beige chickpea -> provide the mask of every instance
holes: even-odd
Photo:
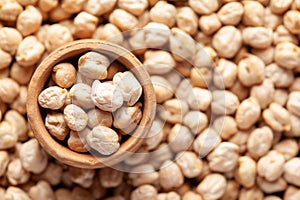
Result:
[[[140,186],[146,184],[152,184],[158,180],[159,176],[158,172],[155,171],[154,167],[150,164],[143,164],[135,167],[134,167],[130,170],[129,177],[131,181],[133,186]]]
[[[261,189],[256,186],[255,186],[251,188],[242,188],[240,191],[239,196],[239,200],[250,200],[252,199],[263,200],[264,196],[263,191],[262,193]]]
[[[226,189],[224,194],[221,198],[220,200],[233,200],[238,198],[239,190],[239,185],[236,181],[232,180],[228,180],[226,185]]]
[[[40,27],[42,23],[42,16],[39,10],[33,6],[27,6],[26,8],[18,17],[16,26],[17,28],[23,36],[27,36],[31,34],[36,32]]]
[[[201,47],[200,45],[196,44],[196,54],[193,59],[193,64],[195,68],[199,69],[204,68],[208,68],[212,69],[214,66],[213,60],[214,61],[218,60],[217,59],[217,55],[216,51],[212,48],[207,46],[208,47]]]
[[[138,27],[138,21],[136,17],[128,12],[124,10],[120,9],[116,9],[110,14],[109,18],[109,22],[115,25],[122,31],[127,31],[131,30]]]
[[[61,181],[61,177],[63,172],[63,168],[59,164],[53,163],[49,163],[46,169],[41,174],[37,175],[42,179],[46,181],[52,185],[53,186],[58,185]]]
[[[72,189],[72,193],[71,195],[73,200],[84,200],[82,199],[89,200],[95,200],[95,199],[92,195],[92,193],[88,190],[81,187],[76,186]]]
[[[10,110],[6,112],[3,120],[9,123],[11,123],[14,129],[14,133],[18,136],[18,140],[20,141],[24,141],[28,139],[27,132],[28,132],[28,128],[26,122],[26,121],[22,115],[16,111],[14,110]]]
[[[175,124],[170,131],[168,137],[168,145],[169,145],[171,150],[176,153],[182,151],[187,150],[191,145],[193,141],[193,136],[189,129],[186,127],[180,124]]]
[[[271,7],[267,7],[265,8],[264,19],[264,26],[267,28],[274,30],[281,24],[282,24],[282,16],[275,14],[274,14],[270,8]]]
[[[190,81],[193,86],[203,88],[208,88],[210,84],[211,83],[213,78],[213,74],[212,70],[209,69],[204,67],[205,68],[192,68],[190,72]]]
[[[0,145],[0,149],[7,149],[12,147],[16,145],[18,139],[18,135],[14,132],[14,128],[12,124],[8,122],[4,121],[3,120],[0,124],[0,136],[1,140]]]
[[[147,150],[152,150],[157,148],[160,143],[161,143],[165,136],[165,132],[163,129],[164,125],[162,121],[158,119],[154,119],[154,120],[147,136],[145,139],[144,143],[146,147]]]
[[[121,185],[124,173],[120,171],[116,170],[112,168],[107,167],[102,169],[101,169],[98,175],[99,175],[99,179],[101,184],[104,188],[113,188],[118,186]]]
[[[63,9],[67,12],[72,14],[77,13],[78,13],[82,10],[83,6],[83,5],[85,2],[85,0],[62,0],[61,5],[62,9]]]
[[[250,26],[259,26],[263,25],[264,9],[263,5],[257,1],[245,0],[246,1],[242,1],[242,3],[244,7],[244,13],[243,18],[242,20],[245,25]]]
[[[299,128],[300,122],[300,117],[292,114],[290,115],[291,123],[291,130],[289,132],[285,133],[287,136],[292,137],[298,137],[300,134]]]
[[[300,196],[300,192],[299,188],[292,186],[288,186],[288,187],[284,193],[284,200],[289,200],[298,199]]]
[[[299,102],[300,96],[300,92],[296,91],[295,92],[291,92],[289,95],[287,103],[287,108],[290,113],[295,115],[299,117],[300,117],[300,106]]]
[[[225,90],[216,90],[212,92],[212,98],[211,109],[213,113],[222,115],[229,114],[227,115],[234,114],[238,108],[240,108],[240,103],[236,95],[233,93],[229,91]]]
[[[270,0],[270,7],[273,13],[278,14],[282,14],[289,9],[293,1],[291,0],[281,1],[283,0]]]
[[[10,69],[10,77],[20,84],[23,85],[28,84],[33,73],[35,69],[35,67],[34,66],[30,67],[30,66],[25,68],[25,67],[20,66],[17,62],[13,63]]]
[[[0,29],[0,48],[5,51],[11,54],[12,55],[14,55],[16,52],[20,43],[21,43],[23,38],[22,37],[21,33],[17,30],[13,28],[5,27],[4,27]]]
[[[209,36],[203,33],[204,32],[197,31],[199,32],[195,35],[195,39],[199,44],[204,46],[211,45],[212,41],[212,36]]]
[[[250,92],[250,96],[255,98],[259,104],[262,109],[266,108],[270,103],[274,100],[275,90],[273,83],[270,79],[264,79],[263,83],[259,84],[261,85],[256,85],[252,87]]]
[[[166,51],[160,50],[152,51],[154,50],[149,50],[148,52],[147,50],[144,56],[145,56],[144,65],[147,70],[150,74],[164,74],[172,70],[175,66],[175,62],[173,58],[170,53]]]
[[[94,127],[90,133],[88,134],[86,138],[87,142],[91,148],[95,149],[95,150],[104,155],[109,155],[114,153],[118,150],[120,145],[118,141],[119,140],[118,135],[114,130],[104,126],[99,126],[101,125]]]
[[[146,162],[150,161],[149,158],[149,156],[151,155],[147,154],[147,152],[146,148],[141,148],[137,150],[136,153],[131,155],[124,161],[127,165],[132,166],[146,163]],[[154,166],[153,163],[150,162],[148,163]],[[155,168],[157,167],[155,164]]]
[[[7,167],[10,161],[10,157],[7,151],[0,151],[0,176],[3,176],[5,174],[6,170]]]
[[[296,36],[291,33],[285,26],[281,25],[279,25],[276,29],[274,33],[273,31],[273,44],[277,45],[281,43],[282,42],[290,42],[296,45],[297,44],[297,40]]]
[[[163,109],[158,111],[160,117],[168,122],[173,124],[177,123],[181,123],[185,114],[188,112],[188,106],[186,102],[182,100],[175,98],[168,100],[163,103]]]
[[[188,127],[193,134],[196,135],[203,131],[208,125],[208,116],[203,113],[199,111],[188,111],[190,112],[186,113],[183,119],[183,124]]]
[[[66,98],[67,98],[67,93],[68,93],[66,89],[61,88],[57,86],[52,86],[50,87],[45,89],[39,94],[38,99],[39,105],[45,108],[46,108],[54,110],[62,108],[64,106]]]
[[[98,24],[98,18],[84,11],[82,12],[80,12],[74,19],[75,31],[75,35],[79,38],[88,38],[92,37],[94,32],[95,32],[97,24]],[[77,4],[76,5],[77,7]]]
[[[122,93],[123,99],[125,101],[128,103],[128,106],[133,106],[138,101],[142,94],[142,86],[132,72],[128,71],[124,72],[119,72],[114,75],[113,79],[113,83],[115,83],[120,89]]]
[[[38,200],[44,198],[51,199],[55,199],[55,195],[54,192],[49,183],[43,180],[41,180],[35,185],[29,189],[28,193],[32,200]]]
[[[237,125],[235,119],[231,116],[221,116],[217,118],[216,118],[213,123],[213,128],[218,132],[222,139],[227,140],[234,136],[238,131],[237,129]]]
[[[300,12],[296,10],[291,10],[287,12],[286,12],[283,18],[283,23],[286,28],[292,33],[295,34],[299,34],[300,32],[299,24],[300,16]],[[291,0],[290,1],[291,3]]]
[[[244,9],[241,3],[239,2],[231,2],[224,4],[220,9],[217,14],[222,24],[227,25],[237,25],[241,21],[244,11]]]
[[[208,128],[206,129],[200,133],[194,141],[193,144],[193,149],[200,157],[204,157],[205,156],[213,150],[221,141],[221,139],[219,135],[215,130],[211,128]]]
[[[68,140],[67,141],[68,147],[72,150],[76,152],[83,153],[87,152],[91,149],[90,148],[87,143],[86,138],[88,134],[89,134],[91,130],[87,128],[84,129],[78,132],[76,131],[71,130],[69,136]]]
[[[138,16],[139,16],[144,13],[144,12],[148,6],[148,0],[141,0],[137,1],[129,0],[119,0],[118,2],[118,6],[122,9],[126,10],[132,14]]]
[[[26,183],[29,179],[30,177],[30,172],[26,171],[22,165],[21,160],[18,158],[14,158],[16,159],[11,160],[7,168],[7,170],[6,175],[10,184],[15,185]]]
[[[248,27],[243,29],[242,34],[243,39],[244,43],[254,48],[263,49],[269,47],[272,43],[272,30],[262,27]]]
[[[229,58],[230,58],[234,57],[242,45],[242,37],[241,33],[238,29],[233,26],[223,26],[223,27],[219,29],[217,33],[214,34],[212,41],[212,45],[216,50],[220,57]],[[229,47],[228,44],[231,44]]]
[[[245,86],[237,79],[234,83],[232,87],[228,90],[231,92],[235,95],[236,95],[239,101],[243,101],[244,100],[248,97],[250,92],[250,88],[249,88]]]
[[[202,160],[198,158],[196,154],[190,151],[184,151],[179,153],[178,153],[175,159],[175,161],[180,168],[184,176],[188,178],[193,178],[197,176],[201,173],[203,165]]]
[[[276,89],[274,95],[274,102],[282,106],[285,106],[288,98],[288,92],[286,90],[282,89]]]
[[[179,200],[181,199],[180,195],[175,192],[171,191],[172,192],[164,193],[159,193],[157,196],[157,200]]]
[[[285,139],[281,141],[280,142],[273,146],[273,149],[280,153],[284,156],[285,160],[289,160],[296,156],[299,150],[298,144],[297,144],[296,140],[292,139]]]
[[[83,9],[88,12],[96,16],[99,16],[104,14],[107,13],[113,9],[116,4],[117,0],[87,0],[84,5]]]
[[[54,22],[58,22],[60,21],[69,19],[72,15],[72,14],[65,11],[59,3],[55,8],[51,9],[48,16],[50,21]]]
[[[289,183],[298,187],[299,187],[300,183],[299,178],[299,174],[298,172],[300,164],[300,159],[297,157],[295,157],[287,161],[284,165],[284,176],[283,176],[285,180]]]
[[[214,13],[209,15],[204,15],[200,17],[199,22],[199,26],[203,33],[210,35],[217,31],[222,25],[217,15],[217,14]]]
[[[176,10],[175,6],[166,2],[167,1],[159,1],[151,8],[150,13],[150,17],[151,21],[152,21],[165,24],[170,27],[174,26],[175,22]]]
[[[209,166],[212,171],[219,172],[229,172],[233,170],[236,166],[238,161],[239,156],[238,153],[238,147],[236,144],[228,142],[223,142],[216,146],[215,148],[207,157],[209,164]]]
[[[113,122],[113,118],[111,113],[109,112],[103,111],[99,109],[95,108],[96,109],[92,109],[87,113],[88,117],[88,125],[90,128],[94,128],[95,126],[100,125],[108,127],[111,127]]]
[[[64,114],[64,119],[69,128],[75,131],[80,131],[84,129],[87,125],[88,119],[88,117],[84,110],[78,106],[73,104],[70,104],[65,107],[63,112]]]
[[[71,180],[75,183],[85,188],[87,188],[91,187],[95,173],[95,170],[91,169],[86,169],[71,167],[70,166],[68,170],[71,176]]]
[[[184,178],[182,173],[178,165],[172,161],[170,160],[166,160],[162,165],[159,172],[159,182],[162,187],[166,190],[170,190],[170,189],[178,187],[182,185],[184,181]]]
[[[193,87],[188,96],[184,98],[187,98],[187,102],[190,108],[194,110],[197,110],[206,111],[212,103],[213,97],[210,91],[209,90],[196,87]]]
[[[290,85],[288,89],[289,89],[289,92],[300,91],[300,86],[299,88],[300,84],[300,78],[298,77],[296,77],[293,81],[291,85]]]
[[[296,67],[300,64],[300,48],[294,44],[290,42],[281,42],[283,43],[279,43],[276,47],[275,54],[274,60],[275,59],[276,64],[277,64],[281,67],[282,67],[286,69],[293,69]]]
[[[57,0],[39,0],[38,3],[39,8],[43,11],[45,12],[49,12],[50,11],[57,6],[59,1]]]
[[[228,88],[232,87],[237,77],[237,66],[235,63],[225,59],[220,59],[217,64],[217,65],[214,69],[214,75],[213,77],[214,85],[221,89]]]
[[[220,174],[216,173],[212,173],[212,174],[207,175],[198,186],[197,185],[196,191],[201,194],[201,195],[204,199],[208,199],[215,200],[220,198],[225,193],[226,185],[226,180],[224,176]]]
[[[203,200],[203,198],[198,194],[192,191],[188,191],[185,193],[184,194],[182,197],[182,200]]]
[[[290,115],[288,111],[280,105],[276,103],[271,103],[268,109],[265,109],[262,114],[262,116],[266,124],[270,126],[274,131],[289,131],[291,128]]]
[[[242,101],[236,112],[236,116],[235,117],[237,124],[238,128],[243,129],[247,129],[249,128],[256,123],[259,118],[261,113],[261,109],[257,101],[257,100],[252,97],[251,97],[247,99],[243,101]]]
[[[31,5],[35,5],[36,4],[38,0],[17,0],[17,2],[21,4],[23,6]]]
[[[114,119],[113,123],[114,127],[119,129],[123,132],[127,134],[128,134],[133,131],[136,127],[138,127],[140,121],[142,117],[142,109],[141,111],[142,104],[140,103],[138,103],[131,107],[122,107],[117,110],[113,115]]]
[[[60,63],[56,65],[55,65],[52,70],[52,78],[55,83],[59,86],[63,88],[68,88],[72,86],[76,81],[76,70],[74,66],[70,63]]]
[[[4,51],[1,49],[0,50],[0,69],[4,69],[8,67],[9,67],[10,63],[11,65],[12,60],[12,56],[8,53]]]
[[[68,94],[71,99],[72,103],[73,103],[81,107],[81,108],[88,109],[93,108],[95,107],[91,98],[92,90],[92,89],[90,86],[83,83],[75,83],[77,84],[73,85]]]
[[[140,55],[145,53],[147,45],[145,41],[145,33],[143,29],[135,29],[137,30],[132,30],[130,36],[132,36],[128,39],[128,43],[126,45],[129,47],[126,47],[132,49],[132,52],[137,55]],[[147,29],[148,31],[148,28]]]
[[[190,7],[198,14],[202,15],[206,14],[210,14],[218,10],[219,6],[220,6],[218,1],[216,0],[208,1],[210,0],[189,0],[188,2]]]
[[[107,68],[109,67],[110,63],[109,59],[105,56],[97,52],[88,52],[79,58],[78,65],[78,72],[90,79],[105,79],[107,76]]]
[[[254,186],[255,185],[256,173],[257,173],[256,166],[256,162],[250,157],[247,156],[243,156],[238,159],[238,165],[235,171],[235,178],[239,184],[246,188],[250,188]]]
[[[180,29],[191,35],[193,35],[196,33],[198,26],[198,18],[194,11],[193,12],[192,8],[186,6],[177,9],[176,19],[176,23],[179,29]]]
[[[65,27],[59,24],[54,24],[50,26],[47,32],[47,37],[43,40],[45,40],[45,46],[47,50],[48,51],[50,52],[59,47],[69,42],[73,41],[73,38],[71,33],[68,28]]]
[[[21,189],[17,187],[9,186],[6,191],[5,196],[4,194],[4,199],[9,199],[16,200],[14,199],[28,200],[32,200],[28,195],[26,192]]]
[[[260,157],[266,154],[271,147],[273,139],[274,138],[272,130],[269,127],[265,126],[264,127],[255,129],[251,132],[247,142],[247,149],[249,154],[255,159]]]
[[[171,84],[168,80],[163,77],[153,75],[155,76],[151,76],[151,81],[153,85],[156,97],[157,104],[158,103],[162,103],[166,101],[167,100],[171,99],[173,97],[174,91]]]
[[[92,100],[97,107],[105,111],[115,112],[113,111],[115,111],[122,106],[123,102],[123,96],[121,91],[119,87],[118,87],[114,84],[110,82],[106,82],[102,83],[98,80],[93,81],[91,96]]]
[[[103,26],[99,26],[98,29],[97,27],[92,37],[94,39],[106,40],[117,44],[122,44],[122,43],[124,39],[123,35],[119,29],[118,28],[118,27],[111,23],[108,23]]]
[[[283,168],[285,161],[284,156],[280,153],[275,150],[273,150],[269,152],[264,156],[259,159],[257,163],[257,171],[259,176],[263,177],[268,181],[274,181],[279,178],[282,174],[283,172]]]
[[[12,79],[10,78],[1,78],[0,81],[0,98],[3,102],[8,103],[12,103],[19,94],[20,90],[20,88],[19,84]]]
[[[271,79],[274,84],[274,86],[281,88],[285,88],[290,86],[293,82],[294,80],[294,76],[292,71],[278,66],[277,64],[273,63],[265,67],[265,77]]]
[[[48,163],[48,158],[46,154],[41,148],[39,145],[38,141],[35,139],[30,139],[30,140],[22,144],[22,145],[20,148],[20,150],[19,155],[22,162],[23,167],[28,171],[32,172],[36,174],[41,173],[46,167]]]
[[[6,0],[0,2],[1,7],[0,12],[0,20],[11,22],[15,22],[16,21],[18,16],[23,10],[22,6],[16,1]]]
[[[56,112],[50,112],[52,113],[48,113],[45,120],[45,125],[51,135],[60,140],[64,140],[67,135],[68,135],[69,131],[69,129],[65,121],[64,120],[64,116],[62,113]]]
[[[35,36],[26,36],[28,37],[24,38],[22,42],[20,43],[16,53],[16,59],[19,65],[23,66],[24,67],[30,67],[38,62],[41,58],[42,54],[43,54],[45,49],[44,45],[40,42],[38,40]]]
[[[157,195],[157,191],[156,188],[151,185],[147,184],[145,185],[139,186],[139,187],[132,191],[130,199],[133,200],[145,199],[146,200],[156,199]]]

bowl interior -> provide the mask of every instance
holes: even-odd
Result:
[[[156,103],[154,91],[149,75],[139,60],[131,53],[125,49],[117,45],[106,42],[94,40],[80,40],[68,44],[54,51],[42,61],[34,73],[28,88],[28,96],[27,105],[28,119],[34,134],[36,138],[44,149],[51,155],[63,163],[77,167],[86,168],[99,168],[116,164],[133,154],[141,145],[152,124],[155,115]],[[132,135],[123,143],[121,145],[118,151],[109,156],[105,156],[79,153],[73,151],[57,142],[48,132],[44,124],[44,120],[41,113],[41,109],[38,103],[38,96],[44,88],[47,81],[51,75],[52,69],[55,65],[70,58],[82,55],[90,51],[96,51],[108,55],[122,64],[135,75],[135,76],[142,85],[143,93],[143,115],[138,127],[137,127]]]

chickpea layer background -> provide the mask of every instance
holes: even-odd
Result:
[[[300,0],[201,0],[175,1],[141,0],[0,0],[0,200],[95,200],[99,199],[110,200],[181,200],[300,200],[300,159],[299,155],[300,119],[300,50],[299,46],[300,32]],[[69,42],[86,38],[107,40],[121,45],[133,51],[145,66],[151,77],[157,99],[157,108],[158,112],[144,145],[137,154],[122,163],[123,170],[110,166],[103,169],[92,170],[75,168],[62,164],[46,154],[34,137],[27,122],[26,109],[27,87],[31,77],[41,60],[54,50]],[[61,78],[65,73],[73,72],[68,66],[56,66],[53,78],[61,91],[68,90],[79,80],[87,81],[88,72],[72,81],[63,82]],[[52,136],[63,140],[67,132],[64,128],[58,129],[52,124],[55,120],[63,125],[66,121],[63,112],[59,114],[49,112],[46,121],[53,132]],[[115,117],[96,112],[83,113],[88,117],[98,115],[108,120],[100,127],[116,126]],[[94,120],[84,121],[84,127],[98,127]],[[73,130],[70,134],[75,137],[77,132]],[[76,97],[76,86],[73,90]]]

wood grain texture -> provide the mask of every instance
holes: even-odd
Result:
[[[35,137],[46,151],[56,159],[68,165],[83,168],[100,168],[114,165],[125,159],[134,153],[142,144],[145,137],[149,131],[155,116],[156,108],[156,102],[154,90],[149,75],[144,68],[142,64],[134,55],[124,48],[114,44],[97,40],[78,40],[57,49],[43,60],[34,73],[28,88],[27,111],[28,119]],[[119,150],[110,156],[97,156],[89,154],[83,154],[75,152],[57,142],[49,133],[46,128],[41,114],[41,110],[38,103],[38,96],[44,88],[47,80],[51,76],[52,68],[57,64],[65,60],[66,59],[82,55],[89,51],[96,51],[107,55],[118,60],[121,63],[128,69],[132,71],[142,86],[143,90],[143,96],[144,100],[143,105],[143,115],[138,127],[130,138],[123,143],[121,145]]]

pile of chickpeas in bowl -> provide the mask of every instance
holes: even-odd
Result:
[[[300,118],[300,50],[299,46],[300,32],[300,0],[191,0],[185,1],[127,0],[0,0],[0,110],[2,120],[0,124],[0,198],[9,199],[39,200],[43,199],[64,200],[68,199],[85,200],[165,199],[184,200],[283,200],[300,199],[300,160],[299,156]],[[26,100],[28,83],[37,66],[49,53],[69,42],[86,38],[109,41],[123,46],[134,53],[144,65],[150,76],[155,90],[158,112],[145,142],[138,152],[117,166],[108,166],[102,169],[84,169],[68,166],[54,159],[45,152],[34,137],[27,121]],[[132,77],[129,72],[118,70],[110,76],[113,63],[105,64],[107,56],[94,52],[95,57],[101,57],[103,69],[97,78],[85,74],[84,63],[78,62],[79,56],[74,62],[64,61],[54,66],[51,80],[40,95],[39,102],[45,111],[45,125],[54,138],[74,151],[84,153],[92,149],[103,155],[112,155],[126,135],[127,129],[124,119],[135,121],[132,117],[137,117],[136,124],[141,113],[141,99],[129,105],[121,90],[111,103],[118,106],[108,108],[102,105],[99,97],[85,94],[103,89],[108,91],[117,84],[117,74]],[[133,109],[127,117],[120,116],[121,122],[116,122],[118,110],[122,110],[121,104]],[[113,148],[102,148],[96,140],[105,141],[107,137],[113,138]],[[52,94],[58,99],[49,107],[50,101],[42,101]],[[109,135],[99,135],[99,129],[105,132]],[[79,119],[80,123],[73,124],[73,119]],[[78,131],[87,137],[79,138]],[[85,108],[88,104],[94,108]],[[116,111],[110,109],[119,107]]]

